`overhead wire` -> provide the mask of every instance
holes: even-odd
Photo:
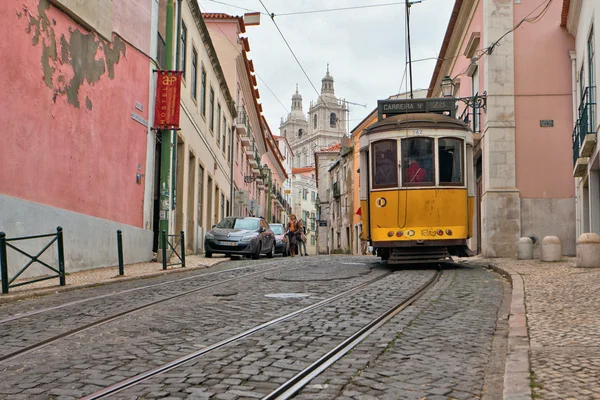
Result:
[[[275,20],[275,15],[269,12],[269,11],[263,2],[263,0],[259,0],[259,1],[265,10],[268,15],[270,15],[272,21],[293,57],[318,97],[322,102],[323,105],[331,115],[333,112],[328,106],[325,100],[316,88],[305,69],[296,55],[288,41]],[[339,125],[336,120],[336,126],[342,137],[346,137],[346,133],[341,129],[340,124]],[[314,142],[314,139],[310,140]]]

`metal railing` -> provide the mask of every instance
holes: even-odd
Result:
[[[461,114],[459,118],[464,122],[470,125],[473,133],[481,133],[481,114],[480,107],[474,107],[466,106]]]
[[[63,235],[62,228],[59,226],[56,233],[12,238],[6,238],[5,232],[0,232],[0,271],[2,282],[2,293],[7,294],[10,288],[25,285],[58,277],[61,286],[65,286],[65,273],[64,250]],[[56,273],[55,275],[32,279],[25,282],[15,283],[13,282],[34,263],[38,263]],[[23,250],[12,244],[10,242],[43,238],[51,237],[53,239],[41,249],[36,255],[32,256]],[[8,275],[8,262],[7,249],[10,248],[27,257],[30,260],[10,279]],[[52,246],[57,241],[58,257],[58,269],[39,259],[42,254]]]
[[[184,231],[181,231],[180,234],[171,235],[167,235],[164,229],[161,236],[162,248],[162,269],[166,270],[168,266],[180,265],[185,268],[185,236]],[[169,261],[174,254],[177,256],[178,262],[169,263]],[[166,254],[170,252],[170,254]]]
[[[585,140],[585,135],[597,133],[594,131],[595,125],[595,120],[596,104],[594,100],[595,98],[595,87],[587,87],[582,95],[580,104],[578,108],[578,118],[574,127],[572,135],[573,149],[573,163],[575,164],[580,155],[580,149]]]

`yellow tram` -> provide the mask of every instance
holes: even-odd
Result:
[[[454,117],[455,103],[453,99],[434,99],[379,100],[378,105],[378,121],[366,129],[360,136],[360,200],[363,213],[363,229],[376,254],[390,263],[401,263],[447,259],[453,256],[471,256],[467,241],[472,236],[475,186],[473,163],[473,137],[468,125]]]

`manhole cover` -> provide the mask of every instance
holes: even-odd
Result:
[[[272,294],[266,294],[265,297],[274,298],[286,299],[301,298],[309,297],[311,295],[304,293],[274,293]]]

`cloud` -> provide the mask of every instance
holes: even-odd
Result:
[[[340,0],[325,2],[321,0],[288,1],[274,0],[262,0],[271,13],[275,13],[275,20],[317,90],[321,89],[321,80],[325,74],[327,62],[335,81],[336,96],[356,103],[367,104],[367,108],[352,105],[350,118],[356,124],[376,107],[377,100],[398,92],[405,68],[406,52],[405,6],[401,4],[389,6],[285,16],[279,14],[395,2],[392,0]],[[291,98],[297,82],[304,101],[304,112],[308,111],[310,101],[316,101],[318,96],[298,65],[269,17],[263,13],[260,26],[246,27],[251,49],[250,56],[254,61],[256,71],[285,106],[285,110],[259,79],[259,87],[264,114],[273,132],[278,133],[280,119],[286,116],[291,106]],[[413,60],[437,56],[440,48],[454,2],[450,0],[425,0],[411,6],[411,50]],[[413,88],[427,88],[435,65],[435,60],[413,62]],[[218,12],[240,15],[246,11],[207,0],[200,0],[203,11]],[[259,0],[222,0],[227,3],[236,6],[264,12]],[[407,90],[406,78],[401,90]]]

